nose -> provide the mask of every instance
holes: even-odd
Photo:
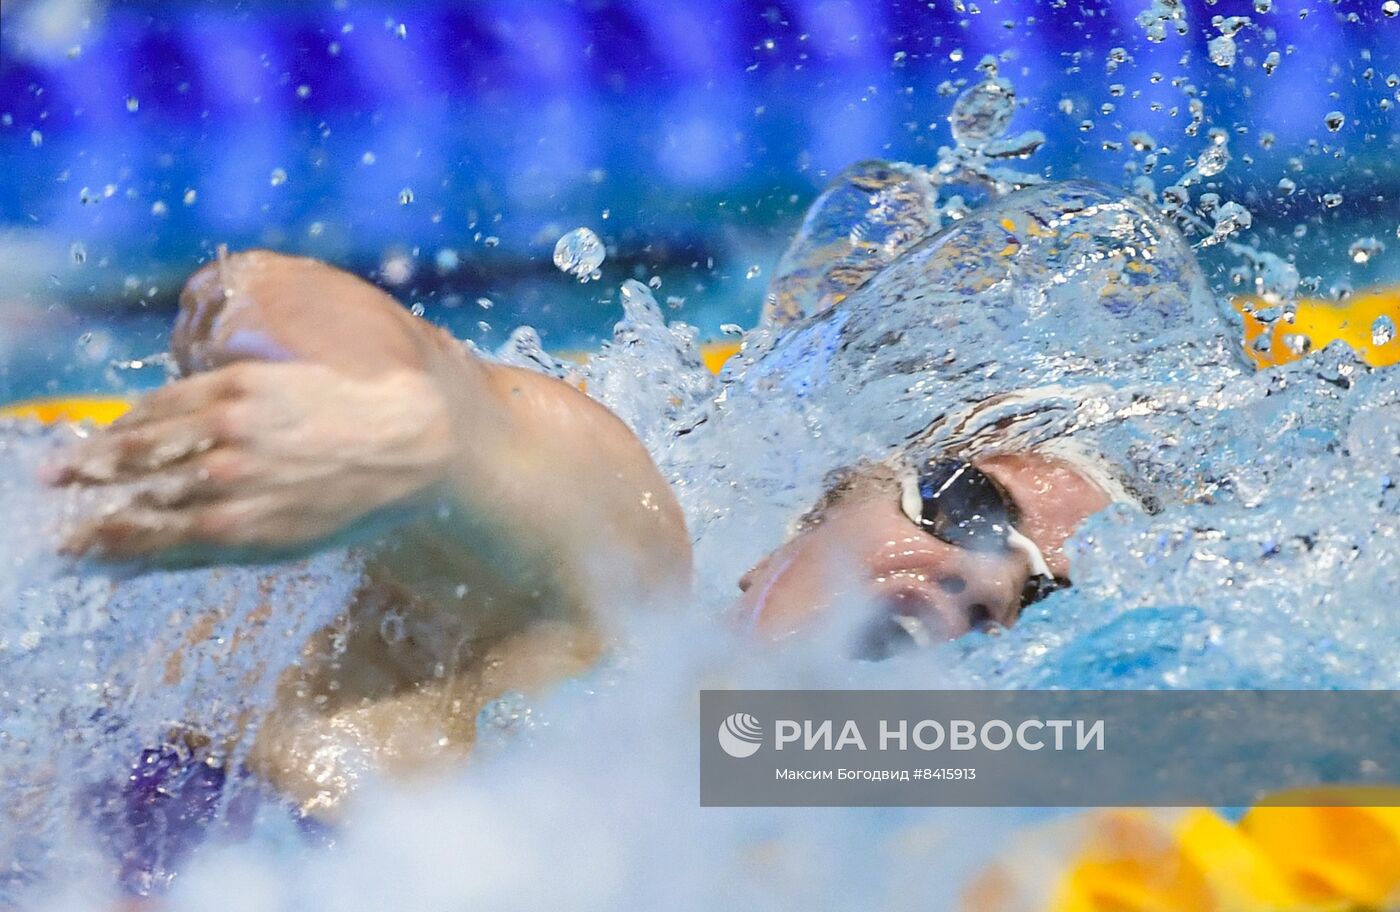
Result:
[[[985,629],[1004,617],[1009,623],[1016,607],[1005,603],[989,604],[988,600],[999,599],[998,593],[980,581],[970,589],[966,581],[958,576],[942,576],[931,581],[921,574],[907,580],[889,579],[874,581],[869,587],[873,609],[869,618],[857,628],[853,644],[853,658],[878,661],[915,648],[921,648],[957,638],[973,631]]]
[[[971,552],[934,538],[911,524],[895,504],[846,505],[819,526],[796,537],[753,567],[738,581],[741,594],[736,606],[740,624],[769,637],[783,637],[827,620],[857,632],[857,654],[892,653],[895,645],[931,645],[995,623],[1012,624],[1019,606],[1020,591],[1030,573],[1022,556]],[[851,605],[862,614],[833,619],[833,605]],[[882,646],[862,648],[858,641],[872,638]]]

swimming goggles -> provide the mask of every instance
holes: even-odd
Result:
[[[1031,574],[1022,590],[1021,609],[1068,585],[1067,581],[1057,580],[1051,572],[1038,545],[1015,528],[1021,516],[1014,502],[994,479],[963,460],[928,460],[916,478],[910,478],[904,486],[901,498],[901,507],[906,516],[934,537],[951,545],[982,553],[1018,551],[1025,555],[1031,567]]]

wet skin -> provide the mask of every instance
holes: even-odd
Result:
[[[276,707],[260,727],[249,763],[309,812],[326,813],[352,788],[359,768],[412,769],[462,757],[471,747],[478,710],[506,691],[532,692],[585,670],[600,653],[597,618],[618,604],[673,604],[690,587],[691,546],[678,503],[643,447],[617,417],[567,383],[485,361],[366,282],[316,261],[257,251],[224,258],[196,272],[184,290],[171,348],[186,376],[142,398],[126,417],[61,454],[44,472],[50,484],[112,488],[121,498],[71,531],[63,548],[104,558],[206,563],[298,555],[353,540],[372,546],[365,586],[348,612],[352,629],[341,653],[329,628],[306,645],[302,662],[283,676]],[[843,560],[860,568],[860,584],[899,613],[920,617],[934,637],[955,637],[985,620],[1010,624],[1028,568],[1022,558],[968,553],[927,535],[900,511],[898,492],[842,500],[813,529],[789,542],[746,577],[740,607],[770,636],[796,632],[834,600],[826,567]],[[977,463],[1012,495],[1024,515],[1020,531],[1039,545],[1056,576],[1069,573],[1061,547],[1073,527],[1108,498],[1065,463],[1033,454],[995,456]],[[381,623],[390,612],[403,618],[404,636],[385,640]]]

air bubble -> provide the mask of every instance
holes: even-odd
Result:
[[[1340,130],[1345,124],[1345,117],[1340,111],[1332,111],[1325,115],[1324,122],[1329,131],[1336,132]]]
[[[587,227],[579,227],[560,237],[555,246],[553,253],[553,261],[556,267],[565,273],[573,275],[585,283],[601,265],[606,257],[606,249],[597,234]]]

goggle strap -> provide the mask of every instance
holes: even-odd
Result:
[[[1032,575],[1042,575],[1048,578],[1053,578],[1042,552],[1033,541],[1013,527],[1008,527],[1007,543],[1008,547],[1022,552],[1030,562]]]

